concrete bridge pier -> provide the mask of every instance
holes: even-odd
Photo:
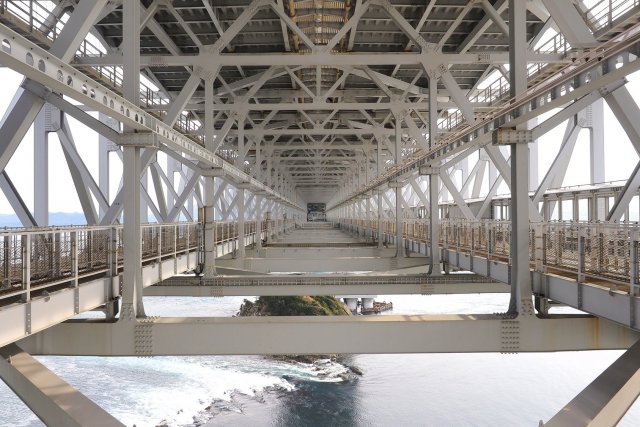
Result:
[[[373,309],[374,305],[374,298],[372,297],[363,297],[362,300],[362,308],[365,309]]]
[[[356,297],[345,297],[343,299],[348,308],[353,312],[355,312],[357,310],[358,302],[358,298]]]

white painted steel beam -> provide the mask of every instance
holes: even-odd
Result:
[[[523,99],[500,108],[494,112],[490,120],[482,120],[472,126],[442,138],[439,146],[426,152],[419,152],[399,167],[391,167],[382,176],[375,179],[368,185],[333,202],[328,207],[329,212],[336,206],[358,196],[362,192],[370,191],[391,180],[397,179],[417,168],[428,160],[429,162],[448,157],[468,147],[487,143],[486,136],[496,123],[502,126],[514,127],[527,122],[549,111],[566,105],[577,99],[620,81],[625,76],[639,69],[640,62],[626,54],[616,57],[623,60],[623,65],[615,67],[609,58],[598,57],[596,61],[587,57],[581,66],[567,71],[561,78],[550,79],[548,84],[542,84],[532,93],[528,93]],[[606,56],[619,53],[627,43],[631,43],[635,36],[625,34],[617,45]],[[532,101],[539,97],[548,97],[550,94],[551,98],[542,104]],[[597,77],[592,79],[578,78],[587,74]],[[514,110],[518,110],[520,114],[512,114]],[[570,81],[572,90],[568,89]],[[474,137],[469,145],[470,137]]]
[[[628,350],[546,423],[541,423],[541,427],[587,426],[616,426],[640,394],[640,340],[631,346]]]
[[[0,174],[0,189],[4,194],[22,225],[25,227],[33,227],[38,225],[35,218],[31,213],[28,207],[20,195],[7,172],[3,170]]]
[[[533,318],[504,319],[498,315],[457,315],[314,316],[206,318],[198,317],[186,318],[164,317],[139,320],[128,331],[109,323],[63,323],[19,344],[32,354],[127,356],[184,355],[301,354],[452,353],[475,352],[529,352],[627,348],[638,339],[638,333],[602,319],[590,317],[564,317],[541,320]],[[133,328],[145,328],[144,345],[136,345]]]
[[[214,167],[222,167],[229,178],[249,183],[251,187],[265,191],[271,195],[279,198],[283,203],[293,205],[288,199],[281,197],[271,189],[232,166],[201,146],[177,132],[169,126],[158,121],[145,111],[81,73],[77,71],[68,72],[71,67],[25,39],[3,25],[0,25],[0,37],[12,40],[11,52],[0,50],[0,61],[49,88],[79,101],[120,121],[125,125],[142,132],[150,132],[155,136],[157,143],[165,145],[170,149],[178,151]],[[30,53],[35,65],[42,60],[45,65],[44,70],[30,65],[26,61],[26,53]],[[33,108],[32,102],[25,103],[25,109]],[[7,163],[12,152],[5,150]],[[16,114],[30,114],[16,108]],[[22,123],[22,120],[9,120],[10,123]],[[0,168],[7,164],[2,164],[2,156],[0,156]],[[15,129],[7,129],[10,133],[15,134]],[[42,102],[34,98],[33,102]],[[33,119],[38,112],[34,112]]]
[[[597,45],[597,41],[589,29],[574,3],[570,1],[541,0],[551,16],[556,23],[562,33],[573,47],[578,48],[588,48]]]
[[[431,67],[436,67],[440,64],[508,64],[508,55],[502,52],[488,52],[446,53],[432,52],[427,55],[418,53],[352,53],[346,54],[329,53],[318,50],[304,54],[294,53],[270,54],[259,53],[249,54],[216,54],[202,53],[198,55],[141,55],[140,62],[142,67],[166,67],[175,66],[202,67],[206,69],[214,69],[219,66],[250,66],[254,67],[287,66],[300,66],[307,67],[321,65],[336,67],[399,65],[419,65],[424,63]],[[109,54],[98,57],[96,56],[78,57],[74,64],[86,66],[114,66],[121,65],[123,60],[121,55],[115,54]],[[528,51],[526,60],[530,63],[567,63],[568,61],[563,55],[552,53],[539,53]]]
[[[533,315],[531,282],[529,268],[529,230],[531,201],[529,197],[529,140],[522,143],[511,143],[511,162],[510,166],[511,178],[510,186],[511,192],[510,215],[512,226],[511,230],[510,252],[512,269],[509,282],[511,287],[511,297],[508,310],[509,313],[529,316]],[[525,54],[527,48],[526,37],[526,3],[516,0],[509,0],[509,22],[510,44],[509,48],[510,62],[509,74],[511,99],[519,100],[527,93],[527,72]],[[527,123],[523,123],[516,127],[516,131],[527,131]],[[533,210],[537,212],[534,206]]]
[[[4,170],[13,154],[44,104],[42,100],[19,88],[12,101],[0,124],[0,170]],[[71,60],[81,42],[85,38],[100,12],[108,0],[100,0],[94,1],[82,0],[76,7],[49,50],[46,54],[47,59],[52,56],[59,58],[63,63]],[[28,50],[21,52],[25,60]],[[10,40],[11,36],[4,35],[3,39]],[[1,59],[2,63],[6,65]]]
[[[46,129],[46,121],[45,112],[41,110],[34,122],[34,189],[34,206],[33,210],[36,223],[41,226],[47,226],[49,213],[49,146],[48,133]]]
[[[465,283],[465,279],[455,281],[457,275],[441,276],[455,280],[429,281],[422,277],[412,277],[376,275],[373,280],[362,276],[360,283],[352,278],[333,277],[325,278],[298,276],[296,280],[288,280],[287,276],[279,280],[277,276],[271,275],[267,277],[242,276],[233,278],[221,276],[209,283],[201,284],[199,278],[182,277],[178,276],[164,281],[160,284],[146,288],[144,292],[145,296],[189,296],[193,297],[220,296],[256,296],[329,295],[393,295],[397,294],[414,295],[439,295],[497,293],[509,293],[509,286],[501,282],[486,283]]]
[[[96,404],[51,371],[15,344],[11,344],[0,349],[0,377],[16,394],[46,425],[75,427],[90,426],[118,427],[124,425]]]
[[[640,116],[640,108],[629,91],[625,86],[606,91],[603,97],[614,114],[616,118],[626,133],[634,148],[639,155],[640,153],[640,124],[638,120]]]
[[[174,99],[167,112],[164,118],[164,123],[170,126],[174,126],[176,121],[177,121],[191,97],[201,83],[201,78],[194,70],[183,87],[179,95]]]

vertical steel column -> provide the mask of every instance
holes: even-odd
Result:
[[[439,211],[439,197],[440,179],[438,173],[429,174],[429,200],[430,222],[429,232],[430,258],[429,273],[433,275],[441,275],[440,261],[439,234],[440,234]],[[434,76],[429,76],[429,146],[433,146],[436,142],[438,130],[437,125],[437,78]]]
[[[261,194],[255,193],[256,201],[255,211],[256,231],[256,247],[259,252],[262,248],[262,209],[263,197]],[[256,179],[262,181],[261,171],[262,159],[261,143],[261,139],[256,140]]]
[[[136,105],[140,104],[140,5],[136,2],[123,2],[123,41],[122,45],[123,57],[123,94],[126,99]],[[141,193],[140,208],[140,218],[142,222],[148,222],[147,215],[147,206],[146,202]],[[146,189],[148,178],[146,171],[141,177],[142,186]]]
[[[255,214],[256,228],[256,247],[258,251],[262,249],[262,210],[263,196],[259,194],[255,194],[256,200]]]
[[[377,220],[378,246],[379,250],[383,248],[384,240],[383,215],[383,205],[382,207],[383,199],[383,190],[379,188],[376,190],[377,198]],[[381,162],[380,158],[381,158],[380,152],[381,152],[380,146],[378,146],[378,175],[380,175],[382,169]]]
[[[98,168],[98,185],[108,202],[110,199],[110,194],[109,171],[110,164],[109,155],[113,142],[99,133],[98,161],[99,163]],[[103,113],[99,113],[99,120],[118,131],[120,131],[118,122],[112,119]],[[102,219],[107,211],[100,204],[99,209],[99,217]]]
[[[366,218],[369,222],[369,228],[366,232],[371,236],[369,236],[373,242],[373,235],[372,222],[374,218],[373,216],[372,207],[371,201],[372,195],[371,193],[367,193],[366,203],[367,207],[366,206],[367,213]]]
[[[404,246],[402,230],[402,193],[403,183],[400,181],[396,181],[395,186],[396,204],[395,208],[396,214],[396,257],[404,257]],[[395,154],[396,164],[401,164],[401,153],[402,133],[401,126],[402,120],[397,116],[395,126]]]
[[[215,178],[207,175],[204,179],[204,196],[203,219],[204,241],[204,278],[213,278],[216,274],[215,260],[216,256],[215,216],[214,214],[215,204]],[[213,98],[213,79],[208,79],[204,81],[205,91],[205,130],[205,147],[210,150],[213,150],[215,146],[214,123]]]
[[[34,218],[38,226],[48,226],[49,199],[48,182],[48,161],[49,157],[48,144],[48,133],[46,129],[46,108],[40,111],[34,123]]]
[[[528,184],[529,172],[528,143],[513,143],[511,147],[511,245],[510,249],[511,257],[511,295],[508,312],[512,314],[533,314],[533,308],[531,302],[532,293],[529,266],[529,188]],[[510,95],[512,99],[517,99],[527,92],[527,76],[526,3],[519,0],[509,0],[509,21],[510,43],[509,55],[510,65]],[[521,126],[526,130],[526,124]]]
[[[119,281],[118,264],[118,229],[112,226],[108,231],[109,238],[108,243],[108,258],[107,262],[108,270],[108,275],[111,279],[107,286],[107,292],[110,301],[106,304],[105,311],[106,319],[113,320],[117,314],[118,310],[118,302],[115,298],[118,294]],[[60,238],[58,233],[55,238],[59,247]],[[59,264],[57,269],[59,272]]]
[[[122,316],[128,316],[129,320],[135,317],[144,317],[145,313],[142,301],[143,290],[142,285],[142,270],[140,206],[140,174],[141,168],[140,147],[127,145],[124,149],[124,162],[123,169],[124,181],[123,185],[124,195],[124,223],[123,234],[124,266],[122,300]]]
[[[237,128],[237,157],[235,161],[235,166],[240,169],[244,171],[244,162],[245,156],[244,157],[245,142],[245,115],[241,114],[238,119]]]
[[[539,155],[539,145],[538,140],[534,140],[533,142],[529,144],[529,190],[534,192],[537,190],[539,183],[539,175],[538,171]],[[528,121],[528,128],[533,129],[538,123],[538,117]]]
[[[122,317],[130,319],[137,317],[144,317],[142,278],[141,215],[142,197],[140,185],[140,179],[142,170],[141,159],[141,146],[126,145],[123,149],[123,168],[124,220],[123,236],[124,264],[122,298]],[[140,8],[138,2],[123,2],[123,95],[130,101],[137,105],[139,104],[140,78]]]
[[[236,196],[238,199],[237,205],[238,213],[238,219],[237,256],[242,259],[245,257],[245,189],[243,184],[240,184],[237,191]]]
[[[440,232],[438,196],[439,192],[439,174],[435,173],[429,174],[429,202],[430,218],[429,237],[430,257],[429,274],[434,275],[441,275],[440,259],[439,236]]]
[[[603,99],[598,99],[587,108],[587,113],[590,117],[590,178],[592,184],[605,182],[604,149],[604,114]]]
[[[396,257],[402,257],[404,253],[403,249],[402,226],[402,182],[396,181],[391,184],[395,187],[395,213],[396,235]]]
[[[22,302],[29,302],[31,298],[31,251],[32,235],[28,233],[23,235],[22,234],[21,243],[22,277],[22,288],[24,292],[21,297]],[[30,319],[31,313],[30,308],[27,311],[27,323],[30,329]],[[31,333],[30,330],[27,332]]]

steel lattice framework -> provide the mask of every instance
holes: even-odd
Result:
[[[605,103],[640,156],[640,108],[627,87],[627,77],[639,70],[640,4],[637,0],[98,0],[22,1],[0,0],[0,64],[25,76],[0,123],[0,189],[26,230],[6,230],[0,241],[0,319],[10,326],[0,331],[2,346],[50,327],[81,312],[105,305],[109,320],[114,320],[116,300],[123,299],[119,321],[96,325],[64,324],[47,331],[52,339],[26,342],[34,351],[128,355],[174,354],[168,343],[177,336],[192,354],[266,352],[255,348],[254,334],[294,336],[270,353],[317,351],[544,351],[628,346],[636,336],[640,311],[640,232],[632,217],[639,208],[640,162],[623,182],[605,183]],[[323,280],[283,278],[221,279],[216,276],[216,257],[230,253],[235,258],[217,261],[223,267],[273,271],[276,261],[245,257],[248,244],[260,255],[263,243],[301,223],[306,203],[326,203],[328,216],[338,226],[375,245],[366,249],[386,256],[387,270],[427,262],[430,273],[405,284],[405,291],[424,293],[503,289],[494,282],[452,289],[440,275],[441,262],[510,284],[510,304],[505,314],[474,318],[334,320],[339,338],[310,341],[309,328],[326,327],[318,318],[306,324],[278,318],[269,327],[259,321],[147,318],[142,300],[143,288],[192,268],[202,269],[203,279],[186,286],[158,286],[155,291],[217,296],[243,287],[278,295],[284,292],[325,292]],[[59,142],[87,227],[49,228],[51,188],[55,182],[49,150],[53,134]],[[10,177],[7,167],[33,125],[33,179],[33,204],[19,176]],[[582,130],[589,131],[588,181],[578,188],[562,188]],[[539,141],[561,124],[566,130],[545,176],[538,176]],[[535,310],[545,317],[552,299],[590,312],[599,318],[538,319]],[[84,154],[84,133],[73,130],[78,121],[86,132],[99,135],[96,171]],[[391,281],[343,279],[350,290],[369,285],[388,293]],[[101,347],[78,341],[60,351],[70,336],[83,335],[90,328],[101,340]],[[28,365],[30,358],[15,347],[6,347],[0,360],[0,371],[12,357]],[[382,330],[402,331],[381,348],[372,338]],[[438,341],[453,329],[472,338],[463,342]],[[298,260],[301,269],[325,268],[325,259]],[[194,341],[194,335],[213,336],[215,343]],[[630,370],[614,364],[606,377]],[[358,334],[370,338],[365,344],[348,340]],[[407,250],[427,257],[405,259]]]

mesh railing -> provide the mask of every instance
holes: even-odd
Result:
[[[640,263],[638,253],[640,230],[639,225],[566,222],[532,223],[529,230],[529,259],[533,267],[542,273],[552,272],[560,274],[568,274],[581,280],[598,281],[636,285],[640,284]],[[471,221],[447,219],[440,222],[439,245],[444,248],[510,263],[511,225],[509,221],[484,220],[480,221]],[[403,225],[403,238],[413,240],[429,242],[429,227],[428,220],[404,220]],[[362,229],[377,230],[377,221],[346,219],[339,219],[340,227],[356,232]],[[384,234],[395,236],[395,221],[389,220],[383,223]]]
[[[607,28],[611,28],[615,26],[617,22],[635,9],[640,7],[640,0],[601,0],[592,5],[585,13],[586,19],[593,32],[596,33]]]
[[[543,237],[543,264],[548,267],[575,272],[587,277],[598,278],[625,282],[630,283],[632,233],[636,228],[622,225],[596,224],[576,224],[559,223],[546,225]]]
[[[123,226],[113,227],[84,227],[17,229],[0,232],[0,299],[19,294],[28,295],[28,289],[36,289],[69,282],[73,284],[85,277],[98,275],[122,266],[124,261],[123,234]],[[176,224],[144,225],[141,229],[141,245],[143,261],[153,260],[161,256],[172,256],[197,249],[199,229],[197,224],[186,223]]]

